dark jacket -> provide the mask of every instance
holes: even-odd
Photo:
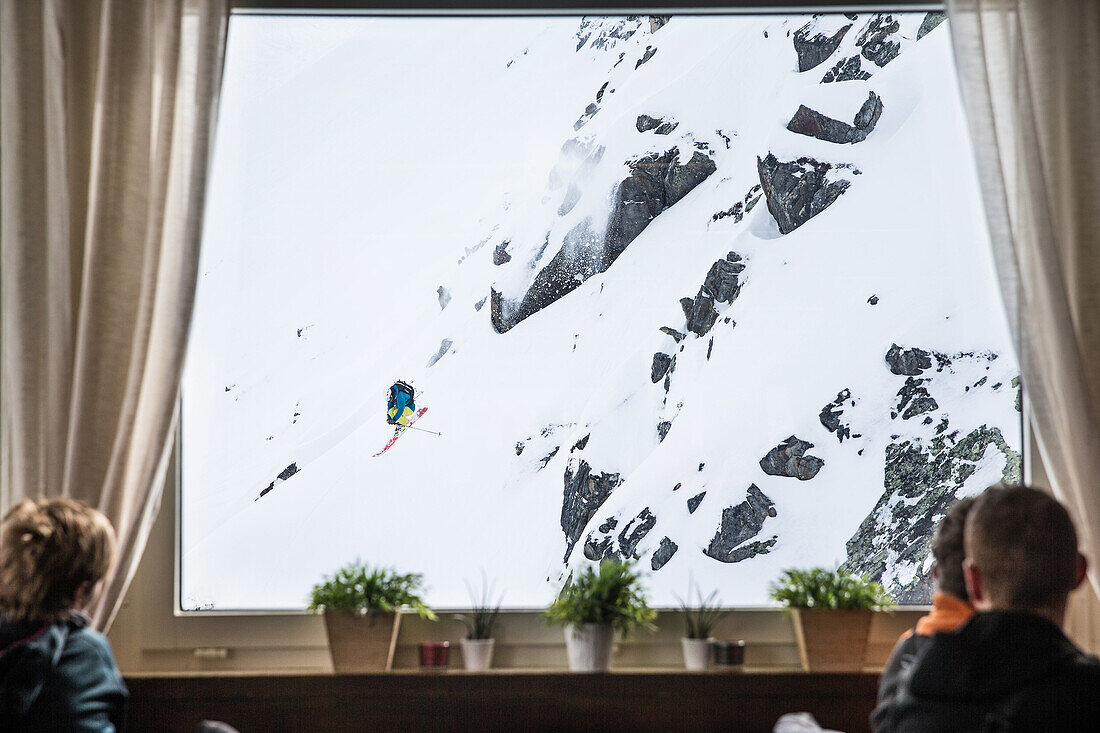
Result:
[[[1044,731],[1048,732],[1093,730],[1100,719],[1100,660],[1080,651],[1052,622],[1040,616],[1024,612],[994,611],[978,613],[958,631],[934,635],[918,653],[911,667],[900,675],[895,702],[888,720],[876,730],[919,733],[978,731],[987,732]]]
[[[105,637],[88,627],[88,616],[73,614],[68,622],[42,625],[0,619],[0,731],[25,732],[51,731],[110,732],[123,730],[128,694]]]

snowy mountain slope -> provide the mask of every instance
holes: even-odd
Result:
[[[736,606],[764,603],[767,584],[784,566],[843,563],[876,576],[911,603],[927,599],[927,531],[949,501],[1018,470],[1020,445],[1016,368],[1001,314],[951,61],[947,30],[916,16],[461,20],[363,27],[326,44],[323,58],[247,109],[228,103],[257,71],[230,54],[184,408],[183,590],[185,607],[297,608],[320,575],[356,556],[426,573],[435,605],[466,605],[464,582],[483,568],[508,589],[509,606],[547,603],[570,568],[608,555],[637,556],[650,570],[654,601],[670,605],[692,577]],[[409,434],[381,459],[370,460],[392,431],[384,423],[384,390],[397,376],[415,382],[431,435]],[[232,29],[256,46],[293,37],[278,23],[245,27]],[[282,119],[277,134],[255,136],[256,114]],[[386,65],[408,69],[400,79],[364,73]],[[827,136],[860,130],[858,143],[837,143],[811,135]],[[336,82],[347,77],[368,79],[361,92]],[[822,82],[837,65],[855,78]],[[803,105],[816,114],[792,124]],[[273,154],[289,138],[300,148]]]

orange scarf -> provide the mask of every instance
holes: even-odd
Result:
[[[934,594],[931,612],[918,620],[915,629],[915,633],[922,636],[930,636],[937,633],[952,631],[966,622],[974,613],[974,607],[968,602],[957,597],[952,594],[940,591]],[[913,633],[911,629],[903,634],[901,638],[907,638]]]

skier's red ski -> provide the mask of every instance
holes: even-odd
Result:
[[[406,430],[410,426],[426,413],[428,407],[424,407],[417,410],[410,418],[408,426],[400,426],[392,437],[380,451],[371,457],[377,457],[381,455],[394,445],[397,440]]]

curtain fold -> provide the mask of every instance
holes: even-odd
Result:
[[[1100,159],[1100,3],[1089,0],[948,0],[947,7],[963,99],[966,108],[1002,292],[1020,358],[1031,423],[1054,494],[1068,506],[1078,527],[1083,549],[1092,563],[1090,578],[1094,591],[1100,588]]]
[[[97,627],[108,626],[136,569],[160,500],[177,418],[177,398],[194,296],[205,187],[228,24],[228,0],[2,0],[0,11],[0,203],[3,213],[0,235],[0,435],[0,503],[4,509],[23,497],[70,495],[98,507],[112,519],[119,536],[119,559],[93,611]]]

